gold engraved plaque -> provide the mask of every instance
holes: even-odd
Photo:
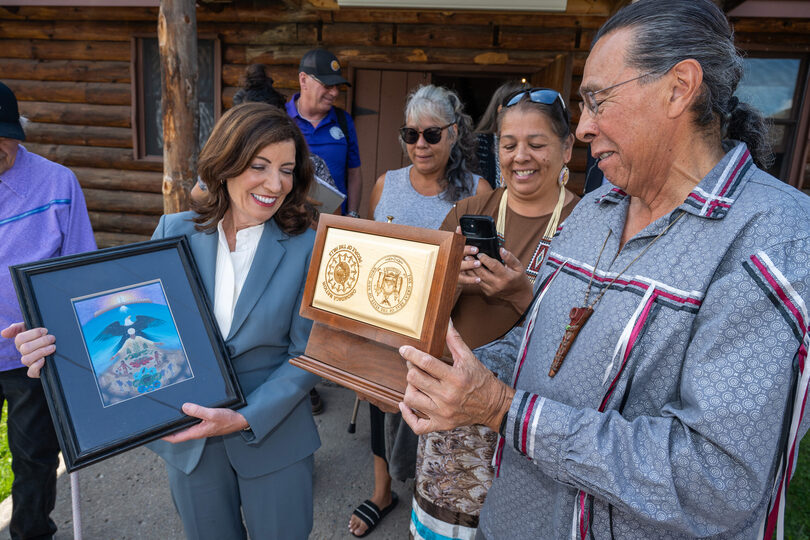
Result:
[[[413,275],[407,263],[403,258],[396,255],[388,255],[377,261],[370,272],[367,287],[367,293],[369,301],[373,308],[382,314],[392,314],[402,309],[407,303],[411,295],[413,287]]]
[[[349,245],[340,245],[329,251],[329,258],[326,264],[325,278],[321,284],[329,297],[336,301],[348,300],[355,293],[358,279],[360,263],[362,258],[354,247]]]
[[[439,249],[438,245],[382,236],[337,228],[329,228],[326,234],[323,251],[325,255],[320,266],[312,306],[339,315],[418,339],[421,334],[433,274],[436,264]]]
[[[375,401],[395,408],[403,398],[407,383],[407,365],[397,350],[403,345],[411,345],[447,362],[445,338],[456,289],[460,264],[463,257],[464,236],[454,233],[321,213],[301,303],[300,314],[313,322],[305,353],[289,360],[291,364],[351,389]]]

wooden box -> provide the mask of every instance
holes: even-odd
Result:
[[[447,327],[454,301],[460,263],[463,255],[464,237],[454,233],[331,215],[321,215],[300,311],[301,315],[315,321],[305,354],[290,360],[292,364],[394,407],[402,399],[406,385],[407,366],[397,351],[401,345],[411,345],[438,358],[443,357]]]

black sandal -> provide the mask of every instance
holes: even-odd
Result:
[[[362,535],[353,535],[359,538],[363,538],[373,531],[383,518],[391,512],[396,506],[398,502],[398,495],[392,491],[392,502],[382,510],[370,500],[366,500],[353,511],[353,514],[366,524],[368,528]]]

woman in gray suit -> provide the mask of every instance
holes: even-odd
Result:
[[[187,235],[221,332],[248,404],[239,410],[206,408],[192,403],[183,404],[183,412],[202,421],[149,446],[166,461],[173,498],[189,539],[246,539],[245,525],[251,538],[307,538],[312,527],[312,454],[321,445],[306,396],[318,378],[286,362],[304,351],[312,323],[298,314],[315,234],[309,227],[316,214],[305,198],[314,176],[305,139],[285,113],[267,104],[251,103],[234,107],[221,117],[200,155],[198,171],[211,196],[194,207],[196,211],[163,216],[152,238]],[[54,352],[53,337],[44,329],[25,330],[19,323],[15,342],[31,376],[38,376],[46,356]]]

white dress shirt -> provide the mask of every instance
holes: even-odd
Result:
[[[240,294],[253,261],[259,241],[263,233],[264,223],[237,231],[235,249],[231,253],[221,220],[217,225],[218,235],[218,244],[216,261],[214,313],[223,338],[227,338],[231,327],[235,306]]]

